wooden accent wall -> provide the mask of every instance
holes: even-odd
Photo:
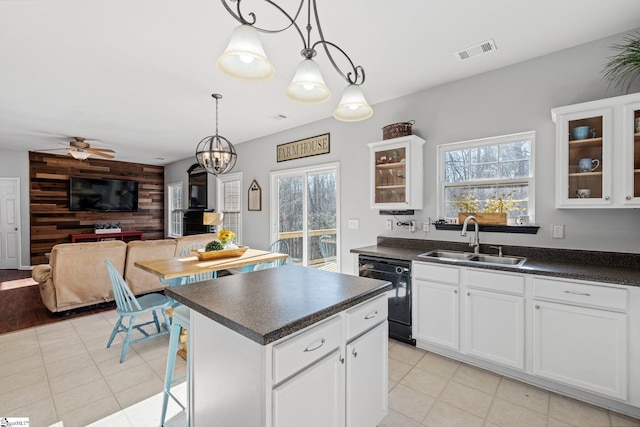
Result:
[[[119,222],[123,231],[139,230],[144,232],[145,239],[159,239],[164,237],[164,166],[158,166],[92,158],[82,161],[63,155],[29,152],[30,178],[30,225],[31,239],[30,246],[31,264],[35,265],[49,262],[45,255],[55,244],[71,242],[71,234],[94,233],[94,223]],[[69,210],[69,179],[71,177],[135,180],[139,182],[139,206],[137,212],[78,212]]]

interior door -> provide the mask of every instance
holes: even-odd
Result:
[[[0,269],[18,269],[19,265],[20,241],[19,224],[20,220],[19,203],[19,178],[2,178],[0,181]]]
[[[332,164],[307,168],[272,173],[272,240],[283,239],[289,244],[289,263],[335,271],[339,271],[338,260],[339,225],[338,192],[338,173],[337,164]]]

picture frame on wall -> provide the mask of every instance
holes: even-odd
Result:
[[[248,194],[248,211],[262,211],[262,191],[260,186],[255,179],[254,179],[249,187]]]

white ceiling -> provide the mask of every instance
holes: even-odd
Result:
[[[214,63],[225,48],[232,30],[237,24],[218,0],[0,0],[0,149],[37,150],[59,148],[73,136],[86,137],[94,146],[115,149],[117,160],[163,165],[193,155],[198,141],[215,132],[215,104],[210,94],[221,93],[224,97],[220,102],[220,133],[236,144],[331,116],[345,86],[320,50],[317,59],[333,97],[325,104],[304,106],[287,99],[284,92],[300,58],[301,41],[293,29],[274,35],[262,34],[263,45],[276,69],[275,79],[253,84],[230,79],[219,74]],[[317,1],[324,36],[344,49],[356,64],[364,65],[367,79],[362,88],[370,104],[375,104],[455,80],[640,27],[640,0],[406,0],[401,2],[386,0]],[[458,60],[454,52],[493,38],[499,50],[463,61]],[[287,10],[295,9],[296,0],[277,1]],[[271,119],[279,113],[289,117],[284,120]],[[243,0],[249,6],[262,2]],[[257,17],[272,18],[264,12]]]

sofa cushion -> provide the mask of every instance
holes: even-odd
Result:
[[[113,300],[113,294],[111,284],[104,262],[105,258],[110,260],[119,272],[123,273],[126,253],[126,243],[119,241],[104,241],[102,242],[68,243],[55,245],[52,249],[50,257],[50,264],[52,268],[51,278],[55,287],[56,305],[56,311],[62,311],[80,306],[84,306]]]
[[[164,289],[166,285],[162,284],[157,276],[151,273],[145,271],[134,265],[136,261],[169,258],[174,257],[176,245],[175,240],[169,239],[163,239],[159,240],[131,241],[127,244],[127,253],[124,278],[132,291],[136,295]]]

